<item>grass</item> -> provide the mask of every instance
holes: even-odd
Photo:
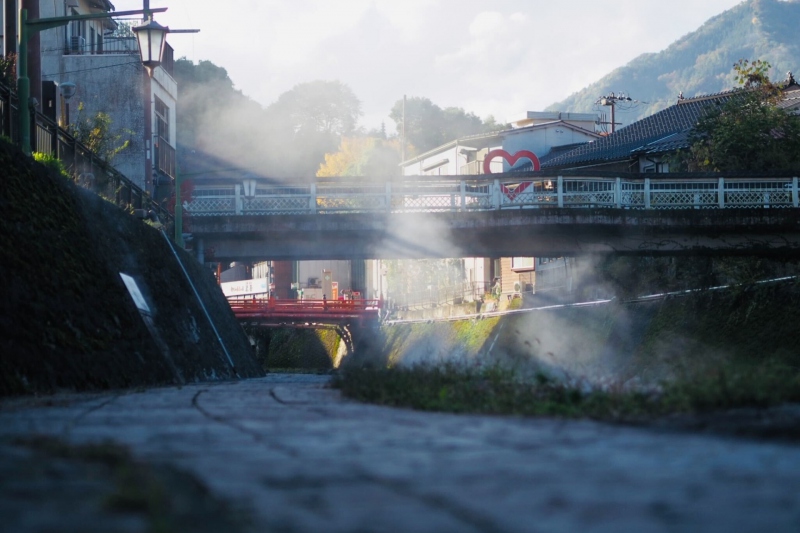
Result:
[[[362,368],[357,365],[345,366],[333,383],[348,397],[362,401],[433,411],[599,419],[613,421],[634,421],[678,413],[707,413],[739,408],[764,408],[785,403],[800,403],[800,354],[796,342],[800,312],[800,287],[795,283],[780,283],[668,299],[650,304],[565,310],[546,314],[518,315],[473,322],[391,326],[384,331],[389,364]],[[601,386],[577,375],[594,376]]]
[[[767,407],[787,402],[800,402],[800,371],[779,362],[769,362],[756,365],[737,361],[690,378],[673,381],[647,390],[635,390],[618,383],[604,386],[592,386],[580,379],[555,380],[541,372],[528,374],[497,364],[489,366],[459,363],[427,364],[390,368],[349,368],[335,376],[333,385],[349,398],[385,405],[444,412],[585,418],[612,421],[636,421],[676,413],[694,413],[722,410],[739,407]]]

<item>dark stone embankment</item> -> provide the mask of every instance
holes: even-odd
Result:
[[[27,157],[5,141],[0,141],[0,277],[3,284],[0,319],[0,395],[52,392],[58,390],[90,390],[157,385],[263,375],[263,371],[251,354],[250,344],[210,273],[182,250],[177,251],[219,333],[221,344],[163,234],[99,197],[80,188]],[[136,282],[150,310],[152,324],[148,326],[119,274],[124,272]]]

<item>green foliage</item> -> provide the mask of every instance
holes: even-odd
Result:
[[[325,154],[335,153],[343,135],[353,135],[360,114],[360,102],[349,87],[337,81],[317,81],[300,84],[283,94],[266,109],[236,89],[226,70],[208,61],[193,62],[184,58],[175,61],[175,77],[181,88],[181,97],[178,102],[178,143],[182,147],[204,151],[223,160],[236,161],[236,166],[244,168],[253,167],[266,174],[286,177],[313,176],[324,161]]]
[[[110,115],[103,112],[99,112],[92,116],[86,117],[85,106],[82,101],[78,107],[78,116],[74,123],[70,125],[70,133],[78,140],[107,162],[111,162],[115,156],[130,146],[130,139],[124,139],[125,136],[129,136],[134,133],[130,131],[112,129],[112,119]]]
[[[734,66],[735,78],[742,87],[737,94],[723,105],[712,109],[699,121],[690,138],[691,147],[684,160],[687,170],[714,171],[775,171],[800,169],[800,116],[776,106],[781,94],[781,88],[769,80],[767,73],[770,68],[769,63],[759,60],[752,62],[741,60]]]
[[[654,53],[643,54],[564,100],[549,106],[548,110],[583,112],[607,112],[607,108],[601,108],[595,105],[597,98],[611,91],[624,91],[640,103],[628,110],[618,107],[616,118],[626,124],[650,115],[676,103],[679,94],[689,97],[727,90],[737,85],[729,67],[741,57],[761,57],[773,66],[769,74],[775,79],[781,79],[787,71],[799,69],[800,43],[797,38],[796,20],[800,20],[800,3],[775,0],[747,0],[711,19],[695,31],[680,38],[664,50]]]
[[[4,83],[7,86],[13,88],[16,86],[16,54],[9,54],[4,56],[0,56],[0,82]]]
[[[351,134],[355,129],[358,118],[361,114],[361,103],[349,87],[338,81],[326,81],[318,80],[299,84],[281,95],[278,100],[266,109],[271,120],[285,125],[286,129],[300,135],[312,133],[331,134],[338,136]]]
[[[38,152],[34,152],[33,155],[34,160],[42,164],[49,169],[68,179],[70,178],[70,176],[61,160],[51,155]]]
[[[332,384],[347,397],[367,402],[425,410],[468,413],[587,418],[616,421],[629,421],[669,414],[705,412],[746,406],[767,407],[786,402],[800,402],[800,371],[781,362],[769,361],[756,364],[730,362],[703,374],[665,384],[658,390],[643,391],[627,389],[618,384],[607,387],[590,387],[585,382],[556,380],[541,372],[526,377],[512,369],[499,365],[445,363],[436,365],[425,364],[387,369],[373,368],[349,368],[338,375]]]
[[[462,108],[451,107],[443,109],[427,98],[421,97],[407,98],[405,104],[405,133],[407,145],[411,153],[422,153],[448,142],[462,137],[504,129],[504,125],[497,124],[493,117],[487,117],[485,122],[474,114],[465,112]],[[396,101],[390,112],[390,117],[397,125],[397,132],[399,136],[403,130],[403,99]]]

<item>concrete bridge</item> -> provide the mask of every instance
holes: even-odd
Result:
[[[287,259],[428,258],[483,256],[551,256],[606,253],[641,254],[711,254],[800,256],[800,217],[797,176],[727,176],[703,174],[678,174],[618,176],[601,175],[549,175],[539,172],[484,176],[410,177],[379,181],[361,177],[286,185],[262,178],[240,182],[198,181],[192,201],[185,204],[197,249],[211,251],[214,260]]]

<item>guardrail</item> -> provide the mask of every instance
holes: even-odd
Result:
[[[112,201],[121,208],[153,210],[164,224],[171,221],[173,217],[166,209],[151,198],[149,194],[97,155],[50,119],[37,112],[30,123],[34,125],[35,133],[32,137],[34,151],[53,156],[61,160],[66,168],[75,178],[78,184]],[[18,143],[18,106],[16,94],[0,82],[0,133]]]
[[[237,319],[241,321],[256,322],[269,319],[302,320],[318,320],[333,319],[337,320],[356,319],[365,320],[378,319],[382,304],[381,300],[328,300],[324,299],[286,300],[271,299],[267,300],[249,300],[229,299],[229,303]]]
[[[367,213],[372,212],[411,213],[456,212],[535,208],[687,209],[764,208],[799,208],[798,177],[764,175],[760,176],[684,175],[680,174],[638,175],[634,177],[578,175],[535,176],[508,173],[488,176],[412,177],[382,182],[370,182],[369,178],[348,179],[291,185],[260,182],[246,197],[241,183],[196,184],[192,200],[185,203],[185,209],[193,216]]]

